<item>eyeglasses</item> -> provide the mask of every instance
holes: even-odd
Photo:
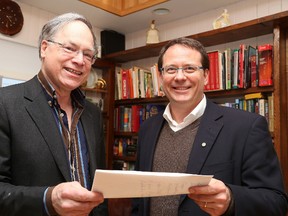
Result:
[[[192,74],[196,71],[203,69],[205,68],[201,66],[189,65],[185,65],[187,66],[180,67],[170,66],[166,66],[162,68],[161,67],[161,72],[168,75],[172,76],[176,76],[176,75],[180,69],[181,69],[184,75],[187,76],[191,75]]]
[[[96,56],[92,50],[80,50],[76,48],[71,45],[65,45],[59,42],[58,42],[51,40],[47,40],[48,42],[59,45],[63,50],[65,54],[66,54],[71,57],[75,57],[81,52],[82,52],[84,59],[84,61],[88,62],[92,64],[94,64],[96,59]]]

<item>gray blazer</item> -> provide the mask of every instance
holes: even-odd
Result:
[[[68,162],[61,136],[50,108],[48,105],[43,89],[36,76],[32,79],[22,84],[3,88],[0,88],[0,208],[1,216],[8,215],[35,216],[44,215],[43,202],[43,196],[45,189],[49,186],[54,186],[62,182],[70,181],[70,175]],[[105,152],[102,117],[101,111],[94,105],[87,101],[85,108],[80,120],[86,136],[90,161],[90,174],[93,179],[95,168],[105,168]]]
[[[205,174],[214,175],[214,178],[221,180],[230,187],[235,201],[235,215],[244,216],[253,216],[257,215],[266,216],[278,216],[285,215],[287,210],[287,197],[285,193],[282,176],[279,163],[273,146],[266,119],[259,115],[235,109],[223,107],[216,105],[207,99],[207,106],[200,123],[190,156],[187,168],[187,173],[198,174]],[[144,122],[140,129],[138,136],[138,151],[136,169],[143,171],[151,171],[152,167],[154,151],[162,127],[165,121],[161,113],[156,116],[150,118]],[[182,195],[180,199],[178,210],[178,216],[191,215],[204,216],[209,214],[204,212],[190,199],[186,195]],[[149,198],[133,199],[133,215],[149,216]],[[205,148],[201,145],[204,141],[206,143]]]

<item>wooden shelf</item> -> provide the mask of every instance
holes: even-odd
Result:
[[[207,95],[207,97],[216,98],[222,98],[237,97],[241,97],[246,94],[261,92],[266,93],[272,93],[274,89],[272,85],[267,87],[259,87],[243,89],[220,90],[216,91],[211,91],[205,92],[205,95]],[[115,106],[127,105],[146,104],[160,104],[167,103],[168,101],[167,97],[154,97],[152,98],[137,98],[131,99],[115,100]]]
[[[136,160],[136,156],[132,157],[133,156],[114,156],[113,159],[116,160],[122,160],[128,162],[135,162]]]
[[[130,137],[137,136],[139,135],[135,132],[114,132],[114,136],[125,137]]]
[[[103,93],[107,93],[108,91],[105,89],[93,88],[81,87],[81,90],[89,92]]]
[[[131,99],[119,100],[115,100],[115,106],[125,105],[129,104],[130,105],[145,104],[158,103],[156,104],[167,103],[168,101],[169,100],[165,97],[155,97],[151,98],[137,98]]]
[[[256,37],[272,33],[276,24],[287,25],[288,27],[288,11],[283,12],[261,18],[233,25],[219,29],[192,35],[186,37],[197,39],[206,47],[212,46],[240,40]],[[157,44],[152,44],[128,50],[118,52],[103,56],[104,60],[120,63],[158,56],[161,49],[168,41],[164,41]]]

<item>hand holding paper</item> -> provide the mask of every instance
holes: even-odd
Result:
[[[192,186],[201,185],[207,185],[210,181],[213,176],[211,175],[198,175],[182,173],[151,172],[131,171],[109,170],[99,170],[97,169],[95,173],[92,189],[94,191],[101,192],[105,198],[122,198],[145,197],[164,196],[182,194],[188,194],[188,188]]]

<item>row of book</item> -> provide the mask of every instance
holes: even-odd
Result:
[[[113,148],[113,152],[114,156],[125,157],[134,157],[136,156],[137,146],[137,137],[115,137],[114,142]]]
[[[205,86],[205,91],[225,90],[246,88],[262,86],[269,86],[273,85],[273,46],[269,44],[260,45],[256,47],[249,45],[242,44],[236,49],[227,48],[222,52],[218,50],[208,52],[208,56],[210,61],[210,72],[208,76],[208,82]]]
[[[147,119],[157,114],[161,111],[165,109],[166,105],[162,104],[147,104],[145,105],[139,105],[123,106],[119,106],[114,109],[114,130],[117,132],[138,132],[140,125]]]
[[[129,69],[119,68],[121,67],[116,67],[115,80],[116,80],[115,87],[115,99],[118,100],[123,99],[144,98],[148,98],[160,96],[164,95],[163,91],[161,90],[159,76],[160,74],[158,70],[157,64],[154,64],[150,69],[150,70],[142,68],[135,66]]]
[[[222,52],[218,50],[208,52],[210,72],[208,76],[208,82],[205,86],[205,91],[225,90],[263,86],[269,86],[273,85],[273,46],[269,44],[265,44],[254,47],[250,45],[240,44],[239,48],[234,49],[228,48]],[[116,66],[115,81],[116,79],[115,98],[117,100],[123,99],[144,98],[150,98],[164,95],[160,84],[159,73],[157,64],[154,64],[149,70],[135,66],[131,68],[127,69]]]
[[[248,94],[243,97],[245,98],[235,99],[235,102],[231,103],[224,103],[220,105],[224,106],[231,107],[251,112],[259,114],[265,117],[268,123],[269,127],[269,131],[272,132],[274,131],[274,120],[273,115],[274,111],[273,100],[273,94],[265,96],[261,93],[251,93],[253,94]]]
[[[135,170],[135,162],[130,162],[129,160],[129,162],[122,160],[114,160],[112,166],[113,166],[113,170]]]

